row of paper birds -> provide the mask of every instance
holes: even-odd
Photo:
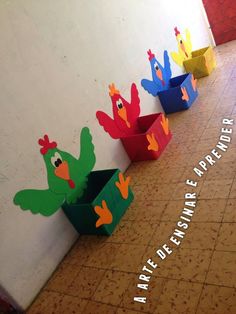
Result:
[[[14,203],[25,210],[31,210],[32,213],[40,213],[46,216],[51,215],[60,208],[65,201],[69,204],[76,202],[77,198],[81,196],[86,188],[87,182],[87,177],[93,168],[96,160],[91,135],[88,128],[83,128],[81,133],[80,152],[79,158],[76,158],[64,151],[58,150],[56,141],[50,142],[47,134],[38,142],[41,147],[40,151],[43,156],[47,170],[48,184],[48,189],[42,190],[29,189],[20,191],[14,196]],[[140,112],[140,101],[136,85],[132,83],[131,90],[131,103],[127,102],[120,94],[119,89],[118,91],[113,83],[109,87],[109,92],[113,106],[113,119],[103,112],[98,111],[96,115],[100,123],[113,139],[120,138],[125,135],[131,135],[137,133],[138,127],[137,122]],[[164,50],[164,67],[159,63],[150,49],[148,55],[152,72],[152,80],[143,79],[140,84],[150,93],[155,97],[159,91],[168,89],[171,76],[171,71],[168,53]],[[178,51],[171,54],[174,61],[181,66],[184,60],[191,57],[191,53],[192,47],[188,30],[185,41],[179,32],[175,27],[175,33],[178,44]]]
[[[137,128],[136,121],[140,113],[138,92],[135,84],[132,84],[131,91],[131,103],[129,104],[120,94],[119,90],[116,89],[114,84],[109,85],[109,94],[111,98],[113,106],[113,119],[103,112],[99,110],[96,114],[98,120],[101,126],[103,126],[105,131],[109,133],[111,137],[115,139],[120,138],[125,135],[135,134]],[[144,79],[141,82],[142,87],[148,92],[154,96],[156,96],[161,91],[169,89],[169,82],[172,75],[168,52],[164,50],[164,64],[162,66],[150,49],[147,52],[150,63],[152,75],[152,80]],[[171,52],[172,59],[180,66],[183,67],[183,61],[191,58],[192,46],[189,29],[186,29],[185,34],[185,40],[178,30],[175,26],[175,34],[178,46],[178,52]]]

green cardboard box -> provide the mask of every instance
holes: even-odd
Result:
[[[121,173],[119,169],[112,169],[108,170],[92,171],[88,177],[88,181],[87,188],[83,196],[74,204],[67,205],[65,202],[62,207],[65,214],[79,234],[111,235],[125,212],[133,200],[134,197],[130,187],[128,187],[128,194],[126,199],[123,198],[120,191],[116,185],[119,180],[119,174]],[[101,206],[105,200],[107,207],[110,211],[112,215],[112,222],[107,224],[103,224],[97,228],[96,226],[99,216],[95,211],[95,206]]]
[[[200,78],[209,75],[213,70],[216,66],[216,62],[215,57],[213,50],[211,46],[209,46],[192,52],[192,58],[191,58],[187,60],[183,61],[183,65],[187,73],[191,73],[193,74],[195,78]]]

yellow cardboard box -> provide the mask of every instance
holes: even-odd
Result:
[[[183,65],[187,73],[191,73],[193,74],[195,78],[200,78],[209,75],[213,70],[216,66],[216,62],[215,57],[213,50],[211,46],[197,50],[193,51],[192,52],[192,56],[190,59],[183,61]]]

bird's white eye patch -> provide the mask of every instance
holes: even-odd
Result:
[[[54,154],[55,155],[51,157],[51,162],[54,167],[58,167],[62,162],[62,158],[60,154],[57,152]]]
[[[157,71],[159,69],[158,64],[156,61],[154,64],[154,67]]]
[[[116,101],[116,105],[118,109],[122,109],[123,105],[122,101],[120,100],[122,99],[120,99]]]

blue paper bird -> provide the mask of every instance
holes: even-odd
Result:
[[[169,58],[168,54],[166,50],[164,52],[164,67],[159,63],[150,49],[147,52],[149,59],[151,67],[152,75],[152,82],[151,80],[143,79],[141,82],[141,84],[146,91],[154,96],[157,96],[158,92],[165,90],[169,88],[169,81],[171,78],[171,74],[172,76],[170,65]]]

